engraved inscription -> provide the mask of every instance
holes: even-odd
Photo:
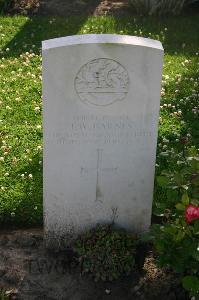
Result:
[[[124,100],[128,91],[129,81],[129,77],[126,69],[119,63],[111,59],[104,58],[100,58],[91,61],[81,67],[75,79],[75,88],[81,100],[85,103],[89,103],[98,106],[104,106],[109,105],[117,101]]]
[[[115,117],[116,118],[103,115],[104,116],[90,115],[77,115],[72,117],[68,122],[66,128],[57,132],[52,132],[51,136],[54,140],[55,143],[63,145],[66,144],[97,144],[100,148],[102,144],[103,145],[112,144],[112,145],[121,144],[126,145],[130,144],[134,144],[137,140],[145,138],[149,141],[153,135],[151,131],[147,128],[142,127],[133,120],[126,115]]]

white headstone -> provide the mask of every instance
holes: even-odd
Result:
[[[139,233],[148,229],[150,225],[153,191],[160,98],[161,79],[163,55],[163,48],[159,41],[131,36],[105,34],[100,35],[90,35],[72,36],[50,40],[43,42],[43,83],[44,113],[44,215],[45,231],[48,244],[57,247],[64,240],[67,244],[80,233],[87,229],[95,226],[99,223],[104,224],[113,223],[130,231]]]

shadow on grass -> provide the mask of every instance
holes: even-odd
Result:
[[[118,32],[122,31],[130,35],[136,35],[160,40],[163,44],[164,49],[165,53],[173,55],[176,52],[183,55],[194,55],[199,47],[199,41],[198,37],[199,27],[199,15],[193,15],[192,17],[188,16],[181,16],[175,17],[171,16],[163,17],[139,17],[127,16],[123,18],[116,19],[115,26],[115,31]]]
[[[144,37],[150,37],[154,39],[158,39],[162,42],[165,49],[165,53],[173,55],[177,52],[178,55],[191,56],[195,54],[199,47],[199,41],[198,37],[199,27],[199,15],[172,17],[157,18],[151,17],[147,18],[130,16],[116,17],[112,16],[106,17],[94,17],[90,18],[86,15],[82,16],[70,17],[65,19],[63,18],[35,17],[30,18],[21,29],[13,38],[12,40],[5,45],[3,52],[6,48],[10,48],[10,52],[4,52],[4,57],[17,57],[22,53],[28,51],[31,49],[36,53],[40,53],[41,45],[41,41],[53,38],[78,34],[84,25],[87,24],[91,29],[84,33],[113,33],[143,36]],[[95,30],[95,26],[99,26],[100,30]],[[91,25],[90,20],[93,20]]]
[[[18,57],[22,53],[28,51],[33,50],[35,54],[39,54],[41,50],[41,42],[44,40],[51,39],[64,36],[76,35],[87,20],[86,16],[81,17],[74,17],[71,22],[71,18],[65,19],[58,18],[54,19],[46,17],[33,17],[27,20],[27,21],[24,25],[8,43],[4,46],[3,51],[3,55],[5,58],[14,57]],[[4,52],[8,48],[11,50],[8,52]]]

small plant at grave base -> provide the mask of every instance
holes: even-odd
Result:
[[[135,259],[136,239],[132,235],[128,233],[124,230],[114,230],[111,225],[98,225],[97,227],[87,232],[78,238],[74,244],[73,249],[78,255],[82,273],[90,273],[95,281],[103,280],[104,281],[111,281],[118,278],[123,274],[129,275],[133,268],[135,263]]]
[[[6,294],[6,290],[4,289],[0,289],[0,300],[8,300],[9,298],[10,297]]]
[[[179,273],[182,279],[182,285],[195,299],[199,299],[199,158],[197,150],[193,147],[187,151],[187,158],[185,155],[183,167],[174,173],[167,173],[163,172],[162,176],[157,179],[168,190],[177,191],[178,202],[169,213],[167,208],[167,222],[160,225],[154,224],[151,229],[150,233],[147,235],[143,235],[143,239],[151,239],[158,253],[158,257],[157,259],[160,266],[170,266],[175,272]]]

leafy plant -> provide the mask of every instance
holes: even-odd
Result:
[[[147,238],[153,241],[153,243],[158,253],[158,257],[157,259],[160,266],[169,266],[173,268],[173,270],[181,274],[183,287],[189,291],[190,295],[199,297],[199,206],[199,158],[197,150],[193,147],[187,151],[188,156],[184,158],[184,162],[179,170],[169,173],[163,172],[161,176],[158,178],[158,182],[168,190],[177,191],[178,202],[174,201],[175,205],[170,210],[170,214],[167,215],[167,221],[161,225],[154,224],[151,229],[149,235],[143,235],[143,239]]]
[[[102,280],[104,281],[109,280],[111,281],[118,278],[123,274],[130,274],[133,268],[135,261],[135,255],[136,241],[134,237],[130,234],[123,230],[114,230],[111,225],[100,225],[95,228],[89,231],[78,238],[74,245],[74,250],[77,254],[81,263],[82,273],[90,273],[94,277],[95,281]]]
[[[5,290],[4,289],[0,289],[0,300],[8,300],[9,299],[8,295],[7,295]]]
[[[183,286],[185,289],[189,291],[191,296],[198,295],[199,297],[199,220],[194,221],[193,224],[187,224],[181,215],[176,220],[168,224],[160,225],[153,225],[150,233],[150,237],[158,253],[157,261],[161,267],[169,266],[175,271],[180,274],[181,274]]]
[[[171,170],[163,170],[160,176],[156,176],[156,181],[157,185],[161,188],[166,196],[166,201],[161,201],[161,199],[157,199],[154,208],[154,213],[158,215],[167,215],[169,216],[175,213],[176,206],[177,204],[178,208],[182,207],[182,202],[179,203],[179,199],[183,199],[183,203],[188,205],[188,195],[190,199],[191,197],[191,202],[193,205],[197,205],[199,201],[199,155],[197,149],[194,147],[187,148],[189,149],[184,148],[183,151],[184,154],[180,157],[175,153],[172,154],[170,158],[170,164],[175,166],[175,169]]]
[[[199,278],[198,278],[195,276],[185,276],[182,281],[183,287],[188,291],[189,291],[191,296],[193,296],[199,294]],[[199,296],[196,298],[199,299]]]

